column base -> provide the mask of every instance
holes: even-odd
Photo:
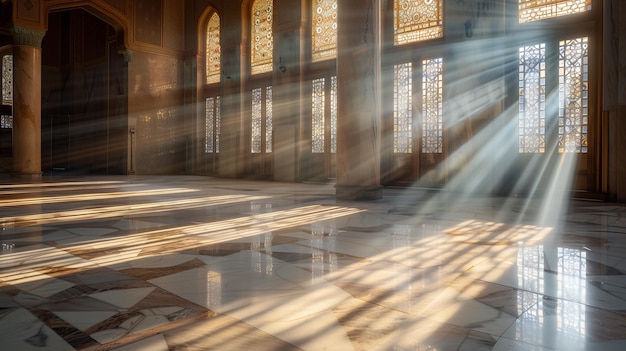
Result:
[[[12,180],[19,181],[27,182],[31,181],[35,182],[43,180],[42,179],[42,174],[41,172],[39,173],[11,173],[11,176]]]
[[[379,185],[375,186],[348,186],[336,185],[336,198],[342,200],[377,200],[383,198],[383,186]]]

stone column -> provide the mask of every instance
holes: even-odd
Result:
[[[302,70],[300,65],[303,60],[301,56],[302,48],[302,3],[289,0],[281,0],[275,2],[274,58],[275,68],[273,72],[273,131],[274,135],[273,142],[273,181],[293,182],[297,180],[298,168],[297,156],[299,152],[298,143],[298,132],[300,128],[299,119],[302,105],[301,92]]]
[[[14,42],[13,49],[13,70],[14,74],[13,81],[14,86],[13,99],[13,176],[27,180],[38,180],[42,177],[41,163],[41,42],[46,31],[17,26],[12,28],[12,33]]]
[[[382,198],[382,187],[380,183],[380,141],[381,109],[380,104],[381,94],[380,73],[381,69],[380,58],[380,0],[338,0],[338,14],[337,97],[338,118],[336,198],[348,200],[369,200]]]

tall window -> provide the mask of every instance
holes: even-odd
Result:
[[[258,88],[252,90],[252,119],[251,142],[251,153],[259,153],[263,152],[268,153],[272,153],[272,87],[270,85],[264,89]]]
[[[252,75],[271,72],[273,67],[273,0],[255,0],[252,5],[251,12],[251,31],[250,36],[251,70]],[[257,80],[256,87],[251,92],[251,153],[272,153],[272,138],[273,133],[272,112],[272,86],[264,85],[260,88]]]
[[[546,88],[545,55],[545,43],[535,45],[525,46],[519,49],[519,153],[545,153],[545,135],[546,129],[545,110]]]
[[[2,70],[2,88],[1,105],[12,106],[13,100],[13,55],[4,55],[1,62]],[[1,113],[0,116],[0,128],[13,128],[13,120],[12,116],[7,114]]]
[[[221,68],[220,64],[221,56],[220,33],[220,16],[215,12],[210,18],[207,25],[206,36],[206,84],[215,83],[219,83],[221,75]]]
[[[205,129],[206,133],[205,138],[205,153],[219,153],[220,139],[221,109],[221,100],[219,96],[215,97],[205,98]]]
[[[433,154],[443,153],[443,58],[438,58],[421,60],[421,110],[417,111],[421,116],[420,127],[421,152]],[[394,141],[393,148],[395,153],[413,153],[414,138],[413,83],[413,69],[412,62],[399,64],[394,66],[394,110],[393,115]]]
[[[337,31],[337,0],[314,0],[312,4],[312,60],[315,62],[333,58],[336,58]]]
[[[413,149],[412,147],[413,141],[413,127],[412,76],[412,64],[409,62],[394,66],[394,111],[393,115],[394,141],[394,153],[411,153]]]
[[[251,74],[271,72],[272,68],[273,54],[273,0],[255,0],[252,6],[251,21]]]
[[[314,79],[312,83],[312,153],[323,153],[325,149],[325,100],[326,96],[325,91],[325,78]]]
[[[535,21],[577,13],[580,13],[591,10],[591,6],[592,0],[519,0],[519,22],[523,23]]]
[[[588,115],[589,111],[588,52],[588,37],[560,41],[559,48],[559,133],[558,146],[559,152],[588,153]]]
[[[221,79],[221,50],[220,31],[221,27],[219,15],[215,11],[209,18],[206,28],[205,69],[206,89],[205,96],[205,153],[210,154],[215,154],[219,153],[221,112],[221,99],[217,92],[217,85]]]
[[[422,60],[422,153],[443,153],[443,59],[441,58]]]
[[[519,153],[544,153],[546,146],[546,78],[558,76],[559,103],[558,110],[558,152],[563,153],[588,153],[589,100],[588,37],[582,37],[559,41],[559,55],[558,72],[546,70],[546,47],[544,43],[526,46],[519,48]]]
[[[337,153],[337,76],[332,76],[331,79],[331,92],[330,90],[331,96],[330,107],[331,111],[330,114],[331,118],[330,137],[330,149],[331,153]]]
[[[320,78],[313,80],[312,85],[312,153],[325,153],[327,149],[332,153],[336,153],[337,115],[337,79],[335,75],[330,78],[330,87],[326,86],[327,82],[327,78]]]
[[[412,0],[394,0],[394,44],[398,45],[434,39],[443,37],[443,0],[422,0],[418,1]]]

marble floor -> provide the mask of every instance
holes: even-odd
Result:
[[[117,177],[47,177],[41,184],[0,184],[0,349],[9,351],[42,350],[188,350],[626,350],[626,205],[588,200],[559,201],[553,193],[548,199],[516,197],[502,198],[424,189],[385,189],[383,200],[364,202],[336,201],[332,184],[293,184],[227,180],[188,176],[162,177],[121,176]]]

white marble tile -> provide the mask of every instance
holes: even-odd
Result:
[[[437,298],[433,300],[428,309],[422,311],[419,315],[436,321],[473,329],[474,330],[495,336],[501,335],[516,321],[515,317],[479,302],[468,296],[461,293],[457,289],[446,288],[438,294]]]
[[[79,330],[84,331],[93,326],[117,314],[117,311],[50,311],[52,312]]]
[[[121,347],[113,349],[115,351],[169,351],[169,347],[163,335],[159,334]]]
[[[114,328],[116,329],[111,329],[99,331],[94,333],[90,334],[90,337],[97,341],[98,343],[103,344],[110,343],[115,341],[121,338],[127,334],[128,330],[121,328]]]
[[[120,270],[130,268],[128,263],[138,258],[142,251],[142,248],[136,248],[132,247],[125,248],[115,253],[92,258],[91,260],[92,262],[101,266],[113,269]],[[98,250],[98,248],[94,248],[93,250]]]
[[[53,232],[49,234],[45,234],[43,237],[43,241],[53,241],[57,242],[66,240],[79,238],[80,236],[79,234],[71,233],[70,231],[64,230],[59,230]]]
[[[15,276],[15,272],[21,274],[31,269],[43,267],[56,267],[73,269],[74,268],[83,268],[91,266],[90,262],[81,258],[51,246],[43,245],[34,245],[16,249],[11,252],[0,255],[0,268],[3,268],[0,272],[0,280],[8,282],[24,282],[31,278],[22,276]]]
[[[49,327],[45,325],[29,312],[25,309],[19,308],[4,314],[0,320],[0,344],[4,350],[37,351],[74,351],[75,349],[62,338],[52,331]]]
[[[158,315],[151,315],[149,316],[144,316],[137,325],[134,326],[130,332],[130,334],[136,334],[141,333],[147,330],[169,323],[168,319],[164,316]]]
[[[5,294],[1,293],[0,294],[0,309],[6,309],[10,308],[19,307],[19,305],[9,296]]]
[[[146,309],[140,311],[143,315],[147,316],[156,315],[162,315],[164,316],[175,313],[182,310],[184,308],[175,306],[171,306],[169,307],[165,307]]]
[[[74,283],[71,283],[62,279],[55,278],[44,274],[40,274],[36,280],[32,280],[21,283],[14,282],[13,285],[18,288],[28,293],[43,297],[49,297],[57,293],[65,290],[75,285]]]
[[[117,307],[122,308],[129,308],[133,306],[139,302],[152,292],[156,288],[152,287],[147,287],[143,288],[118,289],[101,292],[88,295],[91,297],[105,302]]]
[[[135,327],[142,321],[143,317],[144,316],[137,315],[133,316],[125,321],[119,325],[119,328],[129,331],[131,330]]]

